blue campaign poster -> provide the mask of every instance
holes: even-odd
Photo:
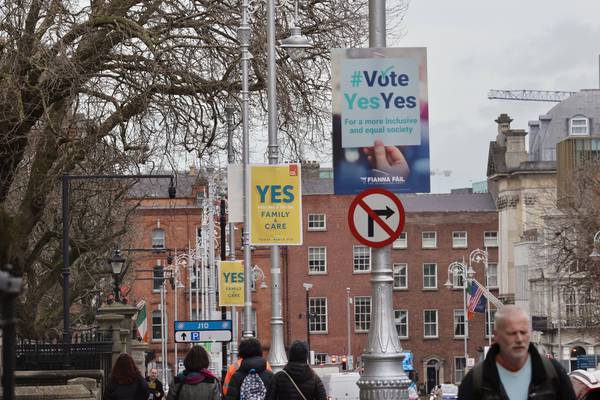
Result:
[[[333,139],[334,194],[356,194],[368,188],[381,187],[397,193],[425,193],[430,191],[429,142],[426,48],[364,48],[360,49],[332,49],[333,88],[332,92],[333,118]]]

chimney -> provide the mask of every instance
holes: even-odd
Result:
[[[510,131],[510,123],[514,120],[504,113],[499,115],[499,116],[495,121],[498,125],[498,133],[496,139],[497,144],[505,148],[506,144],[505,132]]]
[[[510,129],[504,133],[506,140],[505,163],[508,170],[514,170],[519,168],[521,163],[527,161],[527,157],[528,157],[525,144],[525,137],[528,133],[524,130],[514,130]]]

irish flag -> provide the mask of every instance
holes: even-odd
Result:
[[[138,337],[140,337],[143,342],[148,342],[149,338],[148,328],[147,321],[147,311],[146,302],[142,299],[137,305],[138,312],[136,318],[136,325]]]

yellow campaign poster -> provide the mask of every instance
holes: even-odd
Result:
[[[241,260],[235,261],[219,261],[219,306],[244,306],[244,271],[243,264]]]
[[[251,165],[250,195],[250,244],[255,245],[302,245],[302,218],[301,173],[300,163],[278,165]]]

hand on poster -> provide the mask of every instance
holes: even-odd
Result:
[[[364,153],[367,154],[368,158],[374,169],[381,171],[394,176],[400,176],[407,178],[410,173],[410,168],[404,156],[399,148],[395,146],[385,146],[382,140],[376,138],[373,147],[367,147],[363,148]]]

